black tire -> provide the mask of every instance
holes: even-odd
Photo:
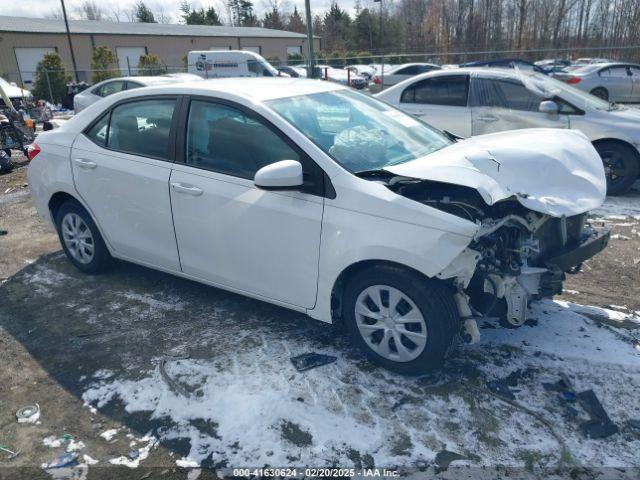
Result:
[[[398,268],[387,266],[377,266],[356,273],[345,285],[342,306],[342,317],[353,342],[374,362],[388,369],[402,374],[415,375],[427,373],[441,367],[448,350],[460,328],[459,317],[452,293],[447,287],[437,281],[428,279],[416,273]],[[395,288],[405,295],[416,305],[425,321],[427,337],[425,347],[415,359],[408,361],[399,361],[387,358],[379,354],[368,345],[358,327],[355,312],[357,299],[364,290],[374,285],[383,285]],[[389,340],[392,346],[396,344],[393,340]],[[406,337],[401,339],[404,344]],[[387,296],[387,308],[389,301]]]
[[[608,101],[609,101],[609,93],[606,88],[602,87],[598,87],[589,92],[593,95],[603,100]]]
[[[596,144],[595,147],[603,161],[607,180],[607,193],[610,195],[620,195],[626,193],[638,178],[640,171],[640,164],[638,154],[629,146],[618,142],[610,141],[604,141]]]
[[[68,259],[73,265],[84,273],[95,274],[106,271],[112,264],[113,260],[95,223],[89,214],[80,203],[74,200],[68,200],[61,205],[56,213],[56,225],[61,245]],[[91,235],[91,242],[93,246],[93,256],[88,262],[84,263],[75,258],[67,245],[63,236],[63,221],[66,216],[71,214],[77,215],[84,223]]]

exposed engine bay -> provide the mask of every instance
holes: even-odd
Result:
[[[459,258],[437,276],[451,282],[456,291],[455,298],[463,324],[462,336],[465,341],[474,342],[479,338],[476,319],[496,316],[505,327],[520,327],[527,320],[527,307],[530,301],[562,293],[562,284],[566,274],[578,273],[581,263],[606,248],[609,237],[608,229],[597,229],[587,224],[587,213],[557,217],[534,211],[522,205],[515,195],[488,206],[476,189],[434,181],[384,175],[378,178],[395,193],[442,211],[472,221],[479,227],[472,241]]]

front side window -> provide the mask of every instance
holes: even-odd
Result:
[[[115,107],[112,111],[108,136],[107,148],[132,154],[168,160],[172,157],[169,150],[170,144],[170,134],[172,118],[175,106],[175,99],[153,99],[126,103]]]
[[[338,90],[307,95],[277,99],[267,102],[270,107],[322,149],[344,168],[354,173],[371,170],[375,170],[420,158],[451,144],[450,140],[442,133],[406,114],[368,96],[346,90]]]
[[[467,105],[468,87],[468,76],[464,75],[456,75],[454,76],[441,76],[422,80],[413,84],[404,91],[401,97],[401,103],[412,103],[437,105],[458,106],[464,107]]]
[[[301,158],[288,144],[266,125],[235,108],[220,104],[193,100],[190,107],[187,131],[185,160],[188,165],[242,178],[253,179],[257,171],[264,166],[283,160],[296,160],[302,162]]]
[[[102,97],[105,97],[119,92],[125,89],[125,81],[112,81],[103,85],[94,91],[94,93]]]
[[[529,90],[519,80],[508,79],[474,78],[472,81],[471,105],[477,107],[494,107],[525,111],[538,111],[540,103],[544,98],[540,95]]]

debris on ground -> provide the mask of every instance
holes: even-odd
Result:
[[[30,423],[34,424],[39,420],[40,416],[40,408],[37,403],[33,405],[28,405],[19,409],[16,413],[16,416],[18,423]]]
[[[10,450],[7,445],[0,445],[0,451],[2,451],[8,454],[9,454],[9,459],[12,459],[16,457],[20,454],[20,450],[14,451]]]
[[[440,473],[447,470],[450,464],[455,461],[462,460],[470,460],[470,458],[455,452],[449,451],[444,449],[436,454],[435,461],[436,464],[435,473]]]
[[[68,452],[59,455],[55,457],[50,461],[42,464],[42,469],[46,470],[51,469],[57,468],[61,468],[73,465],[77,462],[78,454],[74,452]]]
[[[183,359],[187,357],[165,357],[160,360],[159,367],[160,374],[163,379],[174,393],[185,397],[189,397],[190,395],[185,388],[170,377],[166,371],[166,363],[170,360],[179,359]]]
[[[488,389],[492,392],[504,398],[511,400],[515,400],[516,398],[514,392],[507,383],[502,380],[493,380],[495,381],[490,381],[486,384]]]
[[[0,229],[0,236],[4,236],[8,234],[8,230]]]
[[[320,354],[312,352],[307,353],[292,357],[290,359],[295,368],[300,372],[308,370],[332,363],[336,361],[337,357],[329,355]]]
[[[578,401],[591,418],[580,425],[581,429],[586,436],[592,439],[599,439],[606,438],[619,432],[618,426],[613,423],[599,400],[593,390],[587,390],[577,394]]]
[[[561,374],[561,378],[555,383],[543,383],[543,387],[547,390],[559,393],[563,401],[567,403],[574,403],[577,401],[587,414],[589,415],[590,419],[580,425],[583,434],[589,438],[596,439],[606,438],[618,432],[619,428],[613,423],[593,390],[587,390],[582,392],[576,393],[570,381],[566,375]],[[577,412],[573,407],[567,406],[569,412],[573,417],[577,417]]]
[[[640,419],[629,419],[627,423],[630,427],[636,429],[640,429]]]

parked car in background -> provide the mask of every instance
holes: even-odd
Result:
[[[298,78],[303,77],[303,78],[307,76],[306,67],[294,66],[289,66],[286,65],[277,67],[277,69],[281,74],[285,74],[292,78]]]
[[[316,77],[320,78],[343,85],[352,87],[360,90],[365,88],[368,82],[362,77],[353,74],[349,74],[346,70],[334,68],[329,65],[316,65]]]
[[[621,194],[627,191],[638,177],[640,169],[640,110],[614,105],[550,77],[533,72],[524,72],[507,69],[482,69],[474,68],[429,73],[404,82],[379,94],[379,98],[441,129],[463,138],[508,130],[537,127],[548,127],[579,130],[587,136],[602,158],[607,176],[608,192],[612,194]]]
[[[388,64],[372,63],[372,64],[367,65],[371,68],[374,69],[376,73],[380,74],[383,69],[385,73],[389,71],[395,66],[391,64]]]
[[[623,102],[640,102],[640,65],[615,62],[617,63],[598,63],[586,66],[564,73],[556,74],[557,78],[579,89],[590,93],[606,101]]]
[[[103,98],[122,91],[155,85],[183,82],[183,77],[170,75],[152,76],[126,77],[111,78],[98,83],[76,94],[73,99],[74,111],[77,113]],[[194,76],[190,75],[192,81]]]
[[[378,100],[330,82],[295,79],[250,79],[246,78],[153,87],[122,92],[93,105],[58,130],[42,134],[30,148],[28,177],[32,197],[40,215],[56,228],[67,259],[83,273],[104,271],[115,257],[289,308],[327,322],[343,321],[355,343],[375,362],[398,372],[416,374],[439,368],[456,335],[470,342],[479,340],[477,321],[489,309],[511,328],[525,324],[528,301],[561,293],[564,274],[606,247],[609,231],[585,225],[586,212],[603,204],[605,181],[601,162],[589,142],[579,132],[539,130],[500,133],[454,143],[439,131]]]
[[[462,64],[461,67],[478,67],[501,68],[517,68],[521,70],[527,70],[545,74],[549,73],[546,69],[524,60],[515,58],[507,58],[505,59],[497,59],[474,61]]]
[[[534,66],[535,65],[541,68],[548,74],[554,76],[556,73],[563,72],[569,67],[571,66],[570,60],[562,59],[546,59],[544,60],[534,62]]]
[[[189,51],[187,57],[187,69],[188,73],[194,74],[206,79],[210,78],[247,77],[270,77],[279,76],[278,70],[259,54],[246,50],[212,50],[208,51]]]
[[[30,91],[19,87],[14,83],[10,83],[0,76],[0,86],[6,95],[11,101],[15,103],[19,103],[23,101],[32,101],[32,95]],[[4,102],[0,97],[0,106],[4,104]]]
[[[362,77],[368,81],[375,75],[376,71],[373,67],[365,65],[351,65],[344,68],[345,70],[349,70],[351,73]]]
[[[378,71],[373,77],[370,86],[370,90],[374,93],[378,92],[386,88],[394,85],[407,79],[417,75],[435,70],[439,70],[442,68],[438,65],[427,63],[405,63],[407,64],[398,65],[388,70],[385,67],[384,71]]]

